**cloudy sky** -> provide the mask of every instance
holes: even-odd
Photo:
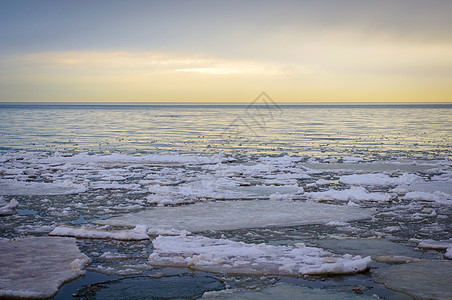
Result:
[[[73,1],[1,0],[0,5],[0,101],[135,101],[248,102],[264,90],[278,102],[373,102],[386,101],[429,102],[452,101],[452,0],[410,0],[252,1],[248,0],[164,1]]]

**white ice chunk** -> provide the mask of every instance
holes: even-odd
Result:
[[[445,252],[444,257],[448,259],[452,259],[452,247],[448,248],[447,247],[446,254]]]
[[[172,266],[189,267],[204,271],[248,274],[285,275],[343,274],[350,274],[363,271],[368,268],[371,261],[370,257],[362,258],[358,256],[353,257],[336,255],[319,248],[300,246],[275,246],[263,244],[249,244],[222,239],[212,239],[200,236],[180,237],[171,237],[159,236],[153,242],[154,251],[149,257],[149,264],[156,266]]]
[[[429,249],[440,250],[445,250],[452,247],[452,240],[444,240],[440,241],[430,240],[422,240],[424,241],[420,241],[418,245],[419,248]]]
[[[109,231],[96,228],[84,227],[59,226],[49,233],[49,235],[54,236],[67,236],[81,238],[105,239],[128,240],[145,240],[150,238],[147,234],[147,227],[142,225],[137,225],[134,229],[130,230],[117,230]]]
[[[150,235],[156,236],[161,235],[178,236],[191,235],[191,232],[184,230],[180,230],[176,229],[166,226],[161,226],[159,227],[155,227],[148,229],[147,234]]]
[[[7,297],[40,298],[46,298],[51,297],[57,293],[58,289],[64,282],[69,281],[83,275],[85,266],[90,263],[90,259],[78,249],[75,243],[75,239],[69,238],[41,237],[33,237],[24,239],[10,240],[0,240],[0,298]]]
[[[390,185],[411,184],[415,182],[423,181],[422,178],[414,174],[405,173],[398,177],[391,177],[385,174],[381,173],[376,173],[374,174],[359,174],[347,175],[341,176],[339,181],[346,184],[355,185],[383,186]]]
[[[12,199],[9,203],[0,207],[0,216],[11,215],[16,213],[16,209],[19,204],[17,200],[16,199]]]
[[[330,183],[330,181],[328,180],[322,179],[320,179],[315,182],[316,184],[317,185],[321,185],[319,186],[324,185],[329,185]]]
[[[199,232],[209,230],[232,230],[246,228],[286,226],[294,226],[308,224],[320,224],[332,221],[347,221],[370,218],[370,211],[362,208],[314,203],[271,200],[250,200],[248,201],[223,201],[199,203],[175,207],[156,207],[148,210],[103,220],[96,220],[96,224],[126,226],[132,227],[136,224],[143,224],[150,228],[159,228],[163,225],[179,230],[187,230],[191,232]]]
[[[80,184],[75,184],[69,181],[62,181],[53,183],[37,182],[30,182],[10,180],[3,180],[0,184],[0,194],[3,195],[53,195],[72,194],[84,192],[87,188]]]
[[[226,160],[222,153],[211,156],[199,156],[181,155],[177,153],[167,153],[143,155],[131,155],[115,153],[109,154],[96,154],[92,155],[87,153],[82,153],[71,156],[66,156],[55,154],[54,156],[40,160],[41,162],[48,163],[56,163],[60,162],[69,163],[128,163],[135,164],[133,163],[146,164],[209,164],[218,163]]]
[[[415,192],[410,192],[406,193],[404,197],[402,199],[406,200],[427,201],[431,201],[436,202],[441,204],[452,205],[452,195],[437,191],[438,192],[430,193],[426,192],[414,191]]]
[[[332,189],[327,191],[321,192],[311,192],[303,194],[309,199],[314,200],[320,201],[318,200],[325,200],[348,201],[380,201],[382,202],[389,201],[391,197],[388,193],[382,193],[378,192],[370,193],[363,187],[352,187],[351,189],[345,190],[336,190]]]
[[[426,192],[430,193],[441,192],[447,194],[452,195],[452,182],[446,181],[426,181],[424,182],[417,182],[412,184],[408,186],[402,185],[397,188],[393,190],[398,193],[398,190],[415,191]]]

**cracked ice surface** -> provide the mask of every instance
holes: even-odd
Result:
[[[149,264],[159,266],[172,266],[189,267],[204,271],[262,275],[306,275],[329,274],[351,274],[366,270],[371,262],[371,257],[352,256],[347,254],[342,256],[333,254],[322,249],[313,247],[306,247],[303,243],[299,243],[294,246],[275,246],[263,244],[250,244],[222,239],[214,239],[198,236],[185,236],[171,237],[159,236],[153,242],[154,251],[149,257]]]
[[[71,238],[37,237],[13,240],[0,240],[0,297],[48,298],[56,294],[59,288],[63,283],[76,278],[84,274],[84,268],[91,260],[79,250],[75,243],[75,239]]]
[[[106,225],[123,226],[133,227],[138,224],[145,225],[150,228],[157,228],[165,225],[178,230],[187,230],[193,232],[200,232],[208,230],[231,230],[248,228],[303,225],[308,224],[320,224],[332,221],[349,221],[369,218],[371,215],[369,210],[363,208],[294,201],[262,200],[251,200],[247,201],[225,201],[198,203],[191,205],[172,207],[156,207],[142,212],[126,214],[122,216],[108,219],[95,221],[95,223]]]

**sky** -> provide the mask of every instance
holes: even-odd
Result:
[[[383,0],[255,1],[251,0],[161,1],[94,1],[0,0],[0,102],[62,102],[66,101],[99,102],[249,102],[264,90],[276,102],[452,102],[452,0]]]

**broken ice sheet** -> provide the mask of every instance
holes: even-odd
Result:
[[[122,216],[108,219],[95,221],[96,224],[134,227],[138,224],[145,225],[150,228],[158,228],[164,225],[179,230],[186,230],[192,232],[200,232],[208,230],[231,230],[247,228],[306,225],[307,224],[321,224],[333,221],[340,221],[344,222],[354,220],[365,219],[371,216],[370,210],[356,207],[322,204],[317,203],[268,200],[250,200],[248,201],[223,201],[200,203],[189,205],[173,207],[156,207],[142,212],[126,214]]]
[[[69,181],[62,181],[53,183],[37,182],[29,182],[9,180],[4,180],[0,185],[0,194],[3,195],[55,195],[74,194],[83,192],[87,189],[83,185],[79,184],[75,184]]]
[[[359,256],[345,255],[336,255],[319,248],[307,247],[301,242],[293,246],[275,246],[263,244],[250,244],[223,239],[212,239],[200,236],[181,236],[175,237],[159,236],[153,242],[154,251],[149,257],[149,263],[154,266],[168,266],[189,267],[203,271],[233,273],[238,274],[269,275],[306,275],[339,274],[351,274],[367,270],[371,261],[370,257],[363,258]]]
[[[17,200],[16,199],[12,199],[8,204],[4,203],[4,201],[1,201],[0,204],[0,216],[4,216],[11,215],[17,213],[16,209],[19,204]]]
[[[267,287],[257,290],[246,290],[248,291],[228,289],[219,291],[206,292],[202,298],[228,299],[246,299],[250,300],[273,299],[299,299],[308,300],[331,299],[341,300],[342,299],[346,300],[357,299],[375,299],[377,298],[364,295],[359,295],[349,292],[340,292],[333,290],[319,289],[300,286],[296,286],[283,283],[277,283],[276,285]]]
[[[391,257],[395,256],[399,258],[403,261],[410,260],[410,258],[421,258],[421,251],[417,251],[410,247],[399,244],[383,239],[324,239],[322,240],[312,241],[320,247],[339,253],[347,253],[355,255],[370,256],[374,259],[378,259],[380,261],[384,259],[391,260]]]
[[[71,238],[49,237],[34,237],[14,240],[0,240],[0,297],[48,298],[56,294],[60,286],[65,282],[76,278],[84,274],[84,268],[91,260],[79,250],[75,243],[75,239]]]
[[[393,290],[403,292],[416,299],[452,299],[452,262],[444,261],[432,261],[428,262],[421,262],[398,265],[394,265],[389,267],[372,270],[376,282],[381,283]]]
[[[48,234],[55,236],[65,236],[81,238],[105,239],[128,240],[145,240],[149,239],[146,226],[141,225],[137,225],[134,229],[130,230],[115,230],[109,231],[96,228],[87,227],[59,226],[54,229]]]

